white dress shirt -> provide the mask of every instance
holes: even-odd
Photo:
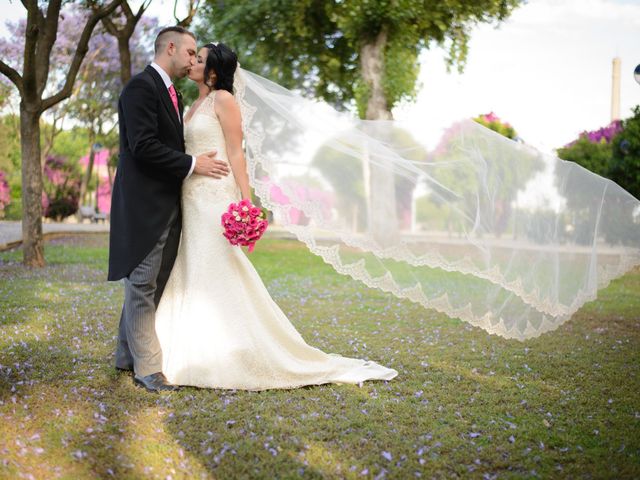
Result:
[[[160,75],[167,89],[168,90],[172,83],[170,76],[156,63],[152,61],[151,65]],[[190,170],[185,178],[188,178],[193,172],[195,168],[196,162],[196,157],[192,155],[192,164]]]

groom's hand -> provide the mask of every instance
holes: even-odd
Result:
[[[196,164],[194,169],[194,173],[201,175],[209,176],[218,179],[228,175],[230,170],[227,162],[221,161],[216,159],[217,151],[213,151],[202,154],[196,157]]]

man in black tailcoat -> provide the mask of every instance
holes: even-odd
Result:
[[[112,196],[108,279],[113,281],[124,279],[125,297],[119,328],[119,335],[115,364],[117,369],[134,371],[134,382],[150,391],[171,390],[176,388],[167,381],[162,372],[162,353],[155,329],[155,311],[177,254],[181,227],[180,193],[183,180],[192,174],[206,175],[218,178],[229,173],[227,164],[215,159],[215,151],[194,157],[185,153],[181,98],[172,83],[172,79],[183,78],[196,61],[196,43],[194,35],[182,27],[169,27],[162,30],[155,39],[155,61],[128,82],[121,94],[118,108],[120,139],[120,156]]]

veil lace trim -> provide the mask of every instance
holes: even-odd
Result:
[[[542,268],[552,264],[557,278],[560,269],[569,268],[572,255],[586,258],[585,267],[589,272],[575,281],[571,288],[559,284],[572,279],[568,274],[555,279],[556,286],[550,288],[544,275],[533,281],[525,277],[531,272],[526,270],[514,275],[511,262],[485,260],[485,250],[498,258],[504,247],[492,244],[490,238],[477,240],[468,234],[462,241],[466,253],[453,258],[426,241],[421,244],[422,252],[413,251],[406,234],[399,234],[390,241],[383,234],[379,239],[369,231],[350,232],[328,215],[326,207],[316,200],[297,193],[299,189],[280,178],[277,171],[281,165],[274,161],[273,144],[265,145],[269,135],[270,120],[277,119],[295,126],[290,129],[303,139],[306,129],[326,127],[310,121],[308,125],[300,125],[302,116],[296,109],[311,115],[324,107],[282,92],[272,92],[267,80],[238,68],[234,84],[234,95],[241,109],[250,181],[263,205],[278,215],[283,226],[339,273],[349,276],[373,288],[377,288],[467,322],[499,336],[524,340],[555,329],[568,320],[583,304],[596,298],[598,289],[605,287],[614,279],[640,264],[640,239],[625,236],[619,244],[598,246],[598,237],[602,235],[601,215],[603,202],[623,202],[626,221],[636,233],[640,209],[639,202],[616,185],[603,179],[597,185],[601,186],[600,210],[592,227],[594,240],[591,245],[566,247],[569,251],[564,255],[559,245],[520,241],[514,248],[516,253],[524,256],[529,248],[533,257],[540,257]],[[495,138],[495,132],[478,131],[478,126],[464,121],[447,146],[453,156],[463,154],[463,160],[454,159],[445,166],[454,168],[456,162],[475,161],[481,178],[488,156],[483,148],[492,142],[498,142],[497,151],[503,148],[520,156],[521,145]],[[368,136],[367,143],[375,153],[368,152],[375,168],[378,150],[396,159],[398,149],[389,143]],[[427,160],[414,160],[403,155],[396,173],[397,177],[416,171],[415,166],[429,164]],[[440,180],[434,175],[427,175],[435,192],[452,191],[440,181],[448,176],[439,173]],[[386,122],[382,125],[356,125],[356,138],[380,127],[393,128]],[[432,283],[417,279],[425,267],[438,272]],[[354,155],[349,144],[337,142],[334,147]],[[425,289],[438,282],[444,285],[439,291],[426,293]],[[596,181],[588,171],[572,169],[592,182]],[[256,122],[256,114],[260,108],[271,111]],[[366,263],[373,257],[381,264],[372,270]],[[344,249],[357,252],[355,261],[343,253]],[[306,225],[296,221],[301,212],[308,220]],[[489,190],[493,178],[486,179],[484,190]],[[463,291],[466,287],[477,288],[478,294]],[[476,186],[472,192],[480,196],[485,192]],[[348,174],[337,166],[337,174]],[[571,292],[561,298],[563,288]],[[249,87],[252,95],[250,100],[246,94]],[[568,175],[564,182],[572,182],[572,177]],[[558,221],[551,219],[545,228]],[[396,262],[387,268],[386,261]]]

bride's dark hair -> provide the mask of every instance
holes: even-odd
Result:
[[[233,86],[234,76],[238,62],[236,53],[232,51],[229,47],[222,43],[215,44],[209,43],[204,46],[208,49],[208,53],[205,64],[204,73],[205,83],[212,89],[221,90],[226,90],[233,94]],[[208,81],[211,71],[215,71],[216,76],[215,82],[212,86]]]

